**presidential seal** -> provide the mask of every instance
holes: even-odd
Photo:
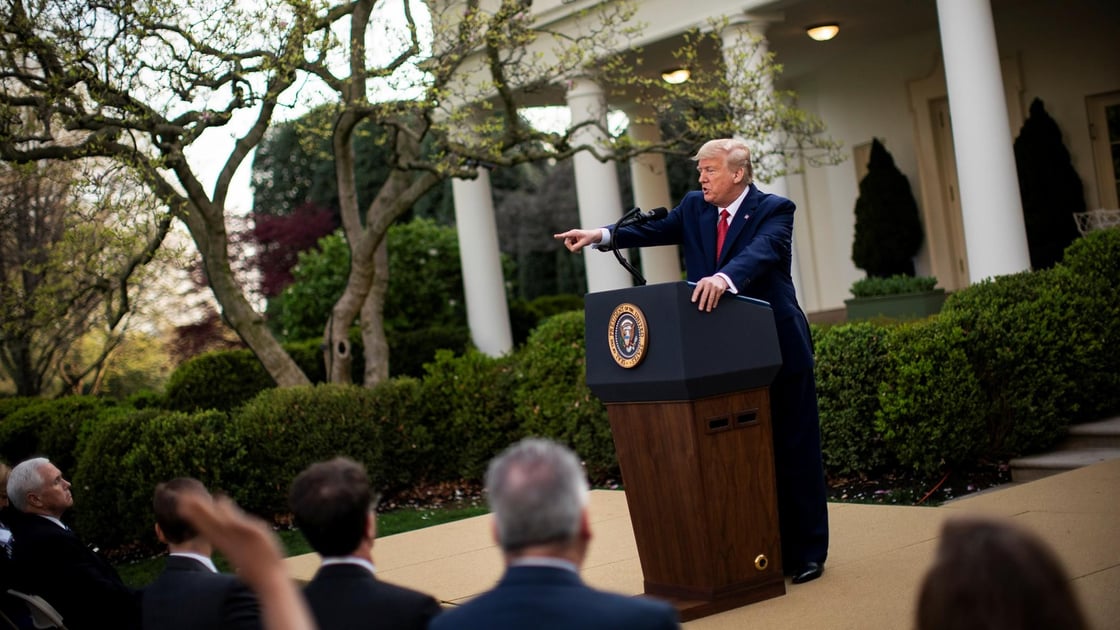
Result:
[[[615,308],[609,321],[609,338],[608,343],[611,354],[617,364],[624,368],[631,368],[636,366],[643,360],[647,348],[648,336],[647,323],[644,315],[638,307],[629,303],[623,303]]]

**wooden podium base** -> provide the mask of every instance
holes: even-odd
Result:
[[[781,561],[768,390],[761,388],[688,401],[607,404],[608,412],[643,573],[646,594],[668,600],[678,607],[683,622],[785,594],[785,584]]]
[[[677,609],[679,618],[682,623],[772,598],[785,595],[785,586],[783,582],[762,584],[745,592],[710,600],[685,599],[681,598],[655,595],[647,590],[646,594],[657,597],[668,602]]]

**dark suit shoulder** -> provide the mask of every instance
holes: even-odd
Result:
[[[305,596],[319,627],[337,630],[357,630],[361,628],[420,630],[427,628],[429,621],[441,612],[440,604],[430,595],[376,578],[365,568],[355,565],[342,564],[322,567],[304,589]]]

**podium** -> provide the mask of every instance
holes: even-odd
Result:
[[[784,594],[768,389],[782,362],[772,311],[766,302],[725,294],[712,312],[703,312],[690,302],[693,285],[683,281],[594,293],[585,295],[586,380],[590,390],[606,404],[644,578],[644,593],[671,601],[686,621]]]

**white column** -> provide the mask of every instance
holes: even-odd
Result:
[[[748,72],[760,72],[769,50],[765,33],[772,22],[779,21],[781,17],[769,16],[763,17],[748,16],[747,20],[732,22],[721,33],[723,57],[730,74],[729,79],[734,80],[734,70],[744,61],[742,55],[746,55],[746,67]],[[797,233],[806,232],[808,225],[798,225],[809,221],[803,208],[795,217],[791,261],[791,274],[798,301],[806,308],[800,257],[803,252],[795,245]],[[785,197],[790,198],[788,182],[784,176],[755,182],[763,191]],[[769,138],[742,138],[752,145],[752,155],[761,157],[767,153]],[[814,266],[812,247],[807,247],[804,253],[809,257],[807,268],[811,270]],[[767,74],[761,88],[772,94],[774,88]]]
[[[937,8],[950,110],[970,280],[974,283],[986,278],[1018,272],[1031,268],[996,40],[989,0],[937,0]]]
[[[475,180],[452,179],[452,188],[468,322],[474,344],[482,352],[490,356],[498,356],[508,353],[513,347],[512,336],[498,243],[495,214],[488,171],[480,167]]]
[[[601,162],[589,152],[582,151],[573,156],[577,198],[581,226],[587,228],[601,227],[615,222],[622,216],[621,194],[614,162]],[[590,121],[596,123],[581,128],[572,135],[572,144],[602,147],[605,138],[606,104],[603,90],[595,82],[582,78],[571,80],[566,97],[571,113],[572,125]],[[587,248],[584,253],[588,292],[597,292],[633,286],[631,275],[615,260],[614,255]]]
[[[659,153],[645,153],[630,159],[630,168],[635,206],[647,211],[659,207],[670,209],[674,206],[671,196],[664,155]],[[677,246],[643,247],[641,255],[643,274],[649,284],[679,281],[683,279]],[[635,142],[653,144],[662,141],[659,126],[648,120],[652,115],[652,111],[628,110],[630,121],[628,132]]]

